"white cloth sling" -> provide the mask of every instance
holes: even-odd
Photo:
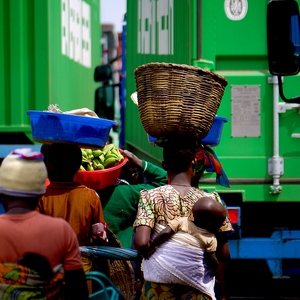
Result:
[[[210,271],[204,261],[204,256],[205,250],[200,248],[200,245],[197,239],[187,233],[181,232],[177,232],[170,240],[160,245],[149,259],[143,259],[142,266],[145,281],[155,282],[165,284],[179,284],[188,285],[194,287],[213,300],[215,300],[214,286],[215,284],[215,278],[210,275]],[[154,235],[162,230],[162,229],[166,227],[156,223],[154,230]]]

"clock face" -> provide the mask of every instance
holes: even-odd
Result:
[[[225,12],[227,17],[231,20],[238,21],[243,19],[246,15],[248,8],[248,4],[247,0],[225,0],[224,5]]]

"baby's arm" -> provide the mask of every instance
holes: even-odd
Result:
[[[166,241],[175,233],[171,228],[172,227],[168,226],[167,227],[163,229],[160,233],[158,233],[152,241],[151,243],[151,247],[155,248],[162,244],[162,243]]]
[[[171,228],[170,226],[165,227],[162,231],[158,233],[152,241],[150,241],[150,246],[146,255],[144,255],[144,258],[149,258],[155,251],[156,247],[157,247],[166,241],[175,233]]]
[[[205,258],[208,266],[212,271],[211,276],[215,276],[217,271],[218,265],[219,263],[217,258],[215,254],[215,252],[205,252]]]

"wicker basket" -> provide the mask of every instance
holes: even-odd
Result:
[[[130,261],[126,260],[112,260],[111,258],[110,263],[110,276],[109,276],[116,286],[118,286],[123,294],[125,300],[133,300],[135,296],[134,284],[135,280],[134,275],[134,271]],[[113,232],[109,230],[107,230],[108,237],[109,241],[109,246],[121,247],[121,243]]]
[[[136,82],[138,97],[138,107],[142,125],[148,134],[155,137],[189,136],[196,139],[201,139],[205,137],[211,128],[213,121],[219,107],[227,82],[225,78],[213,72],[196,67],[186,65],[167,63],[149,63],[138,67],[134,72]]]
[[[124,296],[124,300],[133,300],[136,293],[134,287],[135,278],[134,275],[134,271],[130,261],[122,259],[108,259],[104,257],[98,256],[93,255],[95,254],[85,252],[81,252],[81,255],[87,257],[93,261],[93,271],[99,271],[103,273],[109,277],[116,286],[120,289]],[[121,247],[121,243],[116,236],[111,230],[107,229],[107,234],[109,242],[107,246],[117,247]],[[89,293],[91,293],[91,286],[88,280]]]

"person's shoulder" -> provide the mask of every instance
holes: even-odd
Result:
[[[174,232],[181,231],[185,232],[189,232],[189,224],[190,222],[188,217],[182,216],[181,216],[174,218],[175,219],[169,221],[168,224]]]
[[[77,242],[77,237],[72,227],[65,219],[58,217],[45,216],[50,218],[51,219],[44,223],[47,230],[52,230],[56,232],[57,232],[57,239],[59,239],[59,236],[63,237],[67,237],[74,240],[74,238]]]
[[[174,220],[178,221],[176,222],[181,226],[179,227],[186,228],[191,224],[193,224],[193,222],[189,220],[189,217],[185,216],[180,216],[174,219]]]
[[[76,193],[84,193],[91,196],[98,198],[99,198],[99,196],[97,192],[93,189],[88,187],[89,186],[83,185],[81,185],[81,184],[76,187],[73,192]]]
[[[170,223],[174,222],[179,223],[184,223],[189,222],[189,218],[186,216],[178,216],[173,219],[168,222]]]
[[[145,167],[145,172],[149,173],[150,172],[151,174],[151,171],[156,170],[154,171],[158,170],[162,172],[160,173],[165,173],[167,176],[167,171],[162,168],[162,167],[148,161],[143,161],[144,169]]]
[[[215,199],[216,197],[214,192],[209,192],[205,190],[195,188],[196,192],[200,194],[201,196],[205,197],[209,197]]]
[[[45,215],[41,213],[37,212],[35,217],[41,225],[43,224],[47,224],[48,226],[59,227],[68,227],[72,228],[70,224],[64,219],[59,217],[54,217],[49,215]]]
[[[174,219],[176,219],[180,222],[190,222],[190,220],[188,216],[179,216]]]
[[[195,231],[196,231],[203,236],[205,236],[207,238],[215,238],[215,234],[211,232],[206,229],[199,227],[194,223],[193,222],[189,222],[189,225],[195,229]]]
[[[173,189],[171,185],[167,184],[162,185],[157,187],[155,187],[149,190],[146,189],[142,189],[146,191],[164,192],[167,190],[171,190]]]
[[[224,204],[219,195],[217,192],[210,192],[203,190],[199,189],[195,189],[197,190],[199,195],[202,197],[208,197],[213,199],[220,203],[224,206]]]

